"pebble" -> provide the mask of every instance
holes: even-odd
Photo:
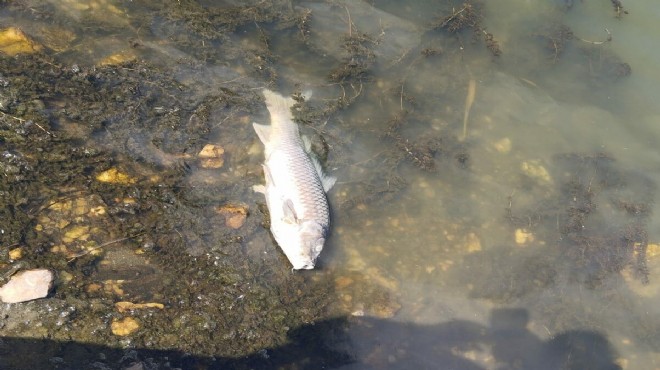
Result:
[[[46,297],[52,285],[53,278],[53,274],[50,270],[44,269],[36,269],[34,270],[28,270],[19,272],[12,276],[9,282],[0,288],[0,300],[5,303],[18,303]]]
[[[139,328],[139,324],[137,320],[131,317],[127,317],[120,320],[114,320],[111,324],[111,329],[113,334],[119,336],[126,336],[131,334],[135,332]]]
[[[545,167],[536,160],[531,160],[529,161],[524,161],[521,166],[521,168],[524,174],[542,183],[550,184],[552,181],[549,173]]]
[[[515,237],[515,242],[517,245],[522,246],[529,243],[534,241],[535,240],[534,233],[530,232],[525,229],[520,228],[515,230],[514,239]]]
[[[128,62],[135,60],[137,56],[133,52],[129,51],[123,51],[118,53],[110,55],[100,60],[97,64],[100,66],[116,66]]]
[[[17,247],[19,248],[15,248],[9,251],[9,258],[12,260],[17,260],[22,258],[23,256],[23,248],[21,247]]]
[[[223,167],[224,163],[224,150],[221,146],[210,144],[208,144],[203,147],[203,149],[199,152],[198,157],[200,161],[200,166],[203,168],[217,169]]]
[[[501,153],[505,154],[510,152],[512,147],[512,143],[510,139],[505,137],[506,138],[500,139],[502,140],[497,141],[493,144],[495,149],[500,153]]]
[[[248,207],[243,205],[226,205],[215,208],[217,212],[225,217],[225,222],[226,226],[233,229],[237,229],[243,226],[246,220],[248,213]]]
[[[148,303],[134,303],[126,301],[123,301],[115,303],[115,308],[121,313],[132,310],[137,309],[142,309],[153,308],[164,309],[164,305],[161,303],[152,302]]]
[[[136,179],[126,174],[121,172],[117,168],[112,168],[102,172],[96,176],[96,180],[102,182],[106,183],[125,184],[133,184],[137,182]]]

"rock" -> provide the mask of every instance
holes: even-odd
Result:
[[[505,154],[510,152],[512,145],[512,143],[510,139],[505,137],[506,138],[500,139],[502,140],[497,141],[493,144],[495,149],[500,153],[501,153]]]
[[[14,56],[23,53],[33,53],[39,51],[42,47],[31,40],[19,29],[14,27],[11,27],[4,30],[0,31],[0,51],[10,56]]]
[[[137,309],[156,308],[160,309],[164,309],[164,305],[161,303],[153,303],[155,302],[147,303],[135,303],[124,301],[115,303],[115,308],[121,313],[132,310]]]
[[[466,249],[468,253],[473,253],[481,251],[482,249],[481,243],[479,237],[474,233],[469,233],[465,238],[465,249]]]
[[[225,217],[225,222],[226,226],[235,229],[242,227],[246,220],[248,213],[248,207],[243,205],[232,205],[231,204],[227,205],[221,206],[216,209],[217,212]]]
[[[17,247],[19,248],[15,248],[9,251],[9,258],[12,260],[17,260],[22,258],[23,256],[23,248],[21,247]]]
[[[5,303],[18,303],[46,297],[52,285],[53,277],[53,273],[49,270],[43,269],[30,270],[22,271],[12,276],[9,282],[0,288],[0,299]]]
[[[114,320],[111,325],[111,329],[113,334],[119,336],[126,336],[131,334],[135,332],[139,328],[139,324],[137,320],[131,317],[127,317],[120,320]]]
[[[534,234],[530,232],[525,229],[520,228],[515,230],[515,243],[520,246],[522,246],[534,241],[535,239]]]
[[[542,184],[551,184],[552,182],[550,175],[546,168],[537,160],[531,160],[529,161],[524,161],[521,166],[521,168],[524,174]]]
[[[223,167],[224,163],[224,149],[219,146],[211,144],[206,144],[203,148],[198,155],[200,162],[200,166],[204,168],[208,168],[215,169]]]
[[[123,184],[133,184],[137,182],[136,179],[126,174],[121,172],[117,168],[112,168],[102,172],[96,176],[96,180],[102,182],[108,183]]]
[[[135,54],[131,51],[123,51],[118,53],[110,55],[104,58],[97,63],[100,66],[116,66],[128,62],[135,60],[136,58]]]

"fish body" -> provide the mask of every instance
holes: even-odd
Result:
[[[255,186],[254,190],[265,194],[270,216],[271,231],[276,241],[295,269],[313,269],[328,235],[330,226],[330,211],[325,193],[334,185],[336,179],[323,173],[320,165],[299,133],[298,126],[294,121],[290,110],[294,103],[294,99],[282,96],[264,88],[263,93],[270,116],[271,125],[252,124],[260,140],[264,144],[265,160],[263,166],[266,184]]]

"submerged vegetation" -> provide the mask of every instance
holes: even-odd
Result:
[[[460,35],[466,30],[471,30],[473,34],[473,39],[476,40],[482,39],[488,49],[494,57],[500,56],[502,52],[498,43],[495,39],[493,34],[489,32],[482,26],[483,18],[483,4],[478,1],[467,1],[459,6],[452,8],[451,15],[442,16],[431,25],[431,30],[443,30],[453,35]]]
[[[597,287],[603,278],[613,273],[619,273],[626,268],[632,268],[635,276],[643,282],[648,283],[649,279],[645,256],[648,243],[647,225],[650,214],[650,206],[654,201],[655,186],[642,174],[629,173],[617,167],[616,160],[604,153],[590,154],[565,154],[557,156],[558,173],[565,173],[558,185],[556,198],[542,199],[527,210],[514,209],[515,198],[507,209],[507,218],[514,228],[524,228],[543,235],[546,240],[557,240],[556,245],[549,245],[548,248],[558,248],[562,251],[558,256],[562,263],[569,265],[571,273],[590,287]]]

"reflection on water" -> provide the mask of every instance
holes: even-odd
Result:
[[[152,358],[172,357],[171,367],[403,369],[659,369],[660,238],[656,214],[658,110],[650,96],[657,96],[659,54],[646,46],[657,43],[641,4],[625,4],[628,15],[609,2],[509,1],[498,3],[363,1],[227,3],[184,1],[154,3],[80,0],[67,2],[12,2],[2,6],[2,24],[21,28],[26,37],[44,47],[51,60],[7,63],[12,84],[57,92],[33,97],[24,92],[2,95],[3,130],[13,132],[28,119],[53,130],[81,152],[90,149],[110,154],[79,154],[81,158],[99,158],[81,170],[93,180],[99,169],[128,172],[134,179],[100,184],[63,175],[51,184],[66,184],[69,189],[36,188],[40,199],[3,201],[26,210],[24,220],[16,218],[5,242],[34,252],[32,263],[47,263],[46,251],[79,262],[51,266],[66,273],[53,299],[78,307],[79,317],[93,316],[65,299],[79,290],[104,308],[119,300],[164,301],[171,308],[162,314],[177,325],[127,340],[117,338],[114,345],[193,353],[187,360],[179,353],[151,352]],[[258,90],[262,85],[288,92],[313,91],[313,97],[300,105],[295,113],[329,171],[340,180],[330,195],[335,226],[317,271],[292,274],[267,231],[265,208],[250,186],[260,183],[261,150],[248,123],[266,121]],[[3,172],[29,182],[30,156],[21,154],[21,139],[8,136],[0,144],[13,145],[1,164]],[[220,169],[205,168],[197,155],[208,142],[223,148]],[[19,80],[15,70],[36,64],[48,78]],[[118,251],[99,252],[98,244],[128,236],[135,242],[118,244]],[[119,316],[116,312],[86,329],[100,331]],[[111,369],[135,364],[113,352]],[[71,362],[65,349],[56,345],[51,355]],[[143,325],[160,325],[144,313]],[[241,223],[229,222],[238,208]],[[17,336],[14,325],[1,334]],[[231,345],[243,342],[243,352]]]

